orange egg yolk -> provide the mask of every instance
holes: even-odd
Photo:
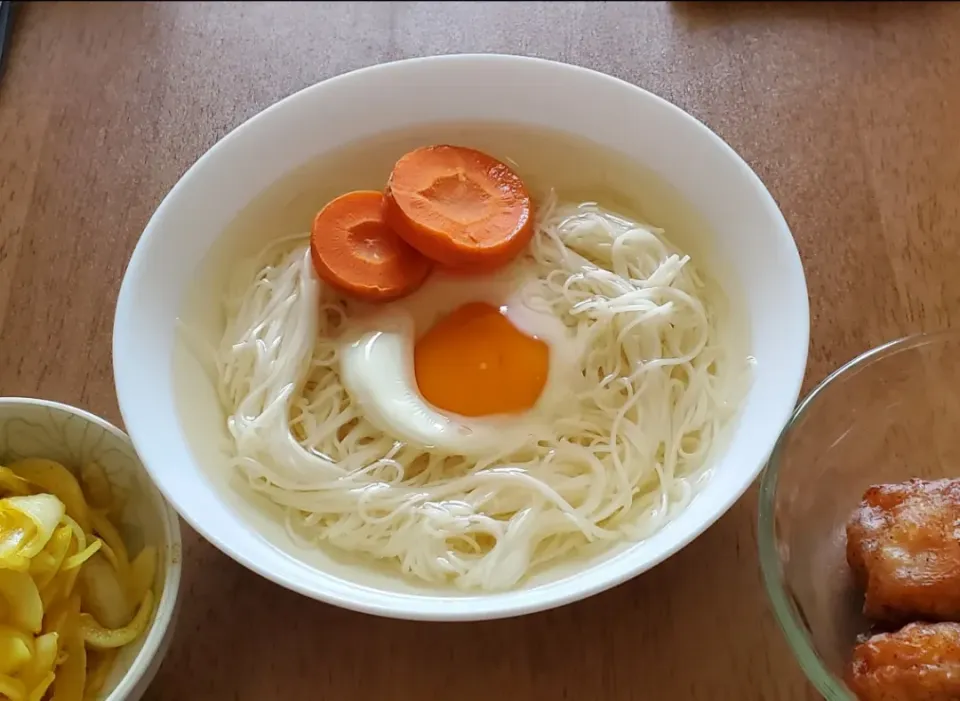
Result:
[[[522,333],[496,307],[483,303],[470,303],[460,307],[438,321],[415,345],[414,358],[416,379],[420,393],[428,402],[445,411],[471,417],[499,414],[519,413],[532,407],[538,399],[547,380],[549,361],[549,349],[546,343]]]

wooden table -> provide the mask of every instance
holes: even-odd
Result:
[[[124,266],[153,208],[186,168],[227,131],[278,99],[316,81],[366,65],[404,57],[463,51],[498,51],[539,55],[592,67],[634,82],[680,105],[717,131],[754,167],[782,206],[804,258],[812,302],[812,342],[807,388],[839,364],[875,344],[911,332],[943,328],[960,313],[960,4],[805,5],[719,4],[457,3],[163,4],[29,4],[20,9],[0,94],[0,394],[37,396],[77,404],[118,422],[109,358],[113,307]],[[185,528],[187,555],[179,633],[148,698],[174,701],[368,699],[488,701],[495,699],[778,701],[816,698],[791,656],[765,601],[755,544],[756,494],[753,490],[705,535],[657,569],[601,596],[563,609],[514,620],[466,625],[411,624],[348,613],[289,593],[244,570]]]

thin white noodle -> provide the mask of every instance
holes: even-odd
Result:
[[[228,324],[216,357],[220,399],[227,411],[235,452],[233,463],[253,488],[288,509],[287,526],[299,544],[323,543],[393,561],[405,572],[430,582],[451,582],[466,589],[501,590],[513,586],[533,569],[567,557],[588,543],[648,538],[690,503],[713,441],[733,412],[745,383],[743,359],[735,358],[720,340],[716,310],[707,302],[706,286],[687,258],[675,250],[660,230],[623,218],[594,204],[559,205],[552,193],[542,203],[528,257],[538,266],[540,285],[526,302],[556,315],[584,341],[581,370],[587,386],[555,424],[553,437],[509,455],[491,455],[479,460],[429,454],[381,433],[362,417],[339,379],[336,334],[349,321],[336,295],[321,286],[313,272],[305,235],[278,240],[241,268],[225,299]]]

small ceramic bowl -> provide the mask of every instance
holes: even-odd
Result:
[[[126,545],[131,552],[136,552],[146,545],[155,545],[159,555],[154,590],[157,594],[157,602],[152,620],[145,634],[132,644],[122,648],[98,698],[104,701],[133,701],[140,699],[159,668],[174,631],[181,571],[181,543],[178,517],[151,482],[126,434],[108,422],[81,409],[54,402],[29,398],[0,398],[0,462],[4,463],[21,458],[40,457],[58,461],[71,469],[95,461],[103,467],[112,486],[126,497],[119,527]]]

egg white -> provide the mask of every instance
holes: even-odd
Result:
[[[572,332],[555,315],[532,308],[526,300],[539,282],[531,266],[520,261],[493,274],[481,276],[458,276],[437,272],[414,294],[383,306],[350,305],[339,351],[341,380],[353,400],[357,402],[366,418],[382,431],[412,445],[448,454],[475,456],[507,453],[549,434],[550,422],[576,387],[579,348]],[[440,410],[427,402],[418,391],[414,368],[414,343],[441,318],[469,302],[482,302],[498,308],[521,332],[545,342],[549,348],[548,378],[536,404],[524,413],[484,417],[467,417]]]

